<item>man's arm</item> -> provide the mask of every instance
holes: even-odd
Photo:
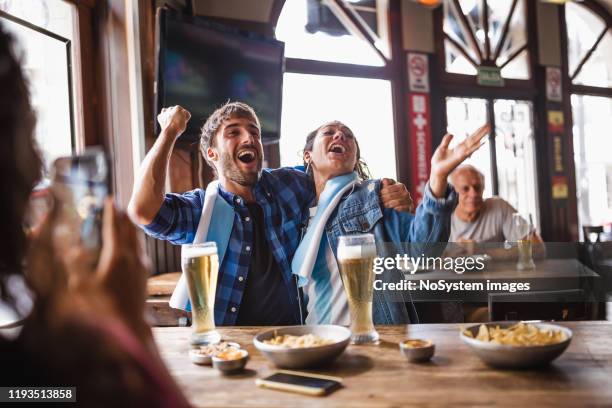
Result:
[[[167,169],[171,153],[176,140],[185,130],[191,115],[188,111],[178,105],[170,108],[164,108],[158,116],[158,121],[161,127],[161,132],[150,151],[146,155],[140,167],[135,181],[134,188],[128,207],[128,213],[133,221],[141,225],[148,225],[153,221],[163,203]]]

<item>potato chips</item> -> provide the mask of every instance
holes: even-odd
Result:
[[[333,340],[325,339],[313,334],[307,334],[302,336],[284,335],[278,335],[271,339],[262,341],[266,344],[278,346],[286,348],[300,348],[315,347],[322,346],[330,344],[334,342]]]
[[[562,330],[540,329],[536,325],[520,322],[507,328],[500,328],[500,326],[488,327],[484,324],[480,325],[478,332],[475,339],[495,344],[517,346],[537,346],[555,344],[567,340],[567,336]],[[463,334],[468,337],[475,338],[470,330],[463,330]]]

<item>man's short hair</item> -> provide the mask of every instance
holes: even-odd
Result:
[[[469,164],[465,164],[458,167],[451,173],[449,178],[451,183],[451,184],[455,184],[453,182],[456,176],[459,174],[467,172],[478,175],[481,181],[483,188],[485,185],[485,175],[479,170],[474,166]]]
[[[201,129],[200,142],[200,149],[202,154],[209,165],[215,170],[214,166],[209,160],[207,153],[208,148],[215,145],[214,137],[224,121],[231,118],[243,118],[253,120],[259,128],[260,126],[259,120],[254,110],[247,104],[240,102],[229,102],[229,101],[214,111],[208,118]]]

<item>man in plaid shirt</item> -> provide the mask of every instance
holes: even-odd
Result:
[[[235,102],[225,104],[211,115],[202,128],[200,151],[219,177],[219,197],[234,208],[234,220],[228,245],[220,266],[214,312],[216,325],[287,325],[303,323],[302,304],[291,268],[291,260],[301,238],[301,230],[307,221],[308,207],[314,197],[314,185],[304,172],[290,168],[262,169],[263,153],[259,121],[254,111],[246,104]],[[164,194],[166,170],[175,141],[185,130],[191,114],[180,106],[163,109],[158,118],[162,131],[142,163],[128,208],[130,215],[151,236],[178,244],[185,244],[193,242],[202,212],[205,193],[201,188],[181,194]],[[405,210],[410,206],[410,197],[403,184],[393,184],[382,191],[383,204]]]

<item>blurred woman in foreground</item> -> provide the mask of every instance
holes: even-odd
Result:
[[[450,233],[450,219],[456,204],[456,193],[446,180],[451,171],[480,147],[480,141],[488,132],[488,127],[484,126],[453,149],[448,148],[453,136],[446,135],[432,157],[431,175],[415,215],[381,207],[378,198],[381,182],[377,180],[369,180],[360,156],[359,146],[353,132],[341,122],[335,121],[324,124],[307,136],[304,152],[304,164],[307,172],[313,179],[316,191],[316,201],[311,209],[311,219],[308,230],[297,251],[292,263],[293,273],[299,276],[307,298],[307,324],[339,324],[346,325],[350,323],[348,303],[338,269],[337,258],[338,240],[340,236],[367,233],[374,234],[377,244],[388,243],[382,254],[380,244],[378,256],[394,256],[399,253],[407,253],[413,256],[441,254]],[[374,291],[373,302],[373,324],[402,324],[419,322],[408,294],[401,291]],[[388,270],[376,277],[384,282],[397,283],[403,280],[403,273],[398,270]]]
[[[175,407],[189,405],[164,367],[153,342],[152,333],[144,319],[145,289],[147,273],[136,231],[125,215],[117,211],[109,201],[105,207],[102,235],[104,242],[98,266],[90,267],[81,261],[82,250],[76,247],[69,253],[58,254],[54,249],[53,234],[55,211],[51,212],[38,237],[29,247],[22,227],[30,193],[40,176],[41,162],[33,138],[35,119],[22,71],[13,54],[11,39],[0,26],[0,127],[0,195],[0,233],[4,240],[0,248],[0,301],[15,306],[23,293],[10,293],[6,284],[12,276],[24,276],[34,296],[34,306],[16,339],[8,339],[0,329],[0,385],[11,386],[77,387],[76,398],[80,405],[92,407],[127,406]]]

